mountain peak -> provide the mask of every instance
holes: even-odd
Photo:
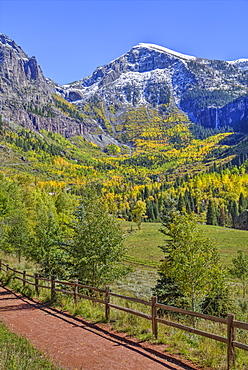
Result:
[[[19,57],[19,58],[26,59],[27,61],[28,57],[25,52],[21,49],[21,47],[16,44],[15,41],[12,40],[7,36],[2,33],[0,33],[0,45],[2,45],[2,47],[8,48],[13,50]]]
[[[177,57],[182,59],[193,60],[198,59],[194,56],[192,56],[180,53],[164,47],[155,44],[145,43],[139,43],[139,44],[134,47],[134,48],[138,48],[143,47],[141,48],[146,48],[161,52],[165,53],[170,54]]]

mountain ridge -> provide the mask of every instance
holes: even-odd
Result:
[[[186,113],[192,121],[214,129],[216,121],[213,117],[213,112],[218,111],[220,127],[230,124],[236,128],[237,124],[240,120],[247,120],[246,109],[242,118],[238,112],[237,117],[228,115],[229,108],[228,104],[232,102],[231,110],[239,109],[240,101],[235,108],[235,99],[244,99],[248,94],[248,74],[246,68],[246,63],[248,69],[248,60],[244,59],[231,62],[208,60],[185,55],[157,45],[141,43],[135,46],[125,54],[106,65],[96,69],[93,74],[78,81],[62,87],[64,98],[82,107],[90,100],[100,100],[107,106],[113,104],[122,107],[129,106],[150,105],[158,107],[163,104],[173,104]],[[245,99],[244,106],[248,104]],[[227,106],[227,112],[223,107]]]
[[[107,64],[98,68],[89,76],[75,82],[62,86],[51,80],[45,78],[35,57],[29,58],[25,52],[13,41],[1,33],[0,38],[0,95],[3,116],[17,122],[24,127],[38,131],[42,129],[60,133],[66,137],[80,135],[103,148],[110,144],[121,146],[132,144],[120,138],[119,131],[125,130],[125,124],[130,109],[142,107],[147,110],[156,109],[159,116],[165,117],[171,114],[170,112],[176,109],[194,123],[198,123],[209,128],[221,128],[229,125],[235,131],[248,132],[248,59],[242,58],[235,61],[218,61],[199,58],[180,53],[155,44],[141,43],[133,47],[126,53]],[[66,100],[73,105],[67,105]],[[149,113],[146,118],[149,122]]]

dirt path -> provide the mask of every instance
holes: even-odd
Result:
[[[75,318],[69,315],[26,298],[4,287],[0,287],[0,320],[6,324],[13,332],[24,335],[34,346],[48,354],[55,364],[62,366],[66,369],[83,370],[161,370],[197,370],[197,368],[174,358],[169,355],[163,353],[161,346],[150,345],[146,343],[140,343],[121,334],[109,330],[107,325],[98,325],[90,323],[81,318]]]

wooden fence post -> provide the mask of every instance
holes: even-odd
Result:
[[[10,271],[9,270],[9,265],[7,263],[6,268],[6,272]]]
[[[110,293],[110,287],[108,286],[106,286],[105,295],[105,315],[106,321],[109,321],[110,317],[110,305],[109,307],[110,300],[110,296],[109,291]]]
[[[157,301],[157,296],[152,296],[152,304],[151,308],[152,318],[152,332],[156,340],[158,336],[158,326],[156,318],[157,314],[157,309],[156,305]]]
[[[51,300],[53,301],[55,298],[55,277],[53,276],[51,276]]]
[[[23,274],[23,287],[25,287],[26,281],[26,272],[24,269]]]
[[[35,273],[35,291],[37,295],[39,295],[39,291],[38,286],[39,282],[38,275],[39,274]]]
[[[75,279],[74,282],[74,290],[73,288],[74,292],[74,304],[76,305],[77,304],[77,300],[78,288],[78,279]]]
[[[0,272],[2,269],[2,260],[0,260]]]
[[[227,339],[228,341],[227,346],[228,344],[227,351],[227,369],[230,370],[232,365],[234,365],[235,359],[235,348],[233,344],[233,342],[235,339],[235,329],[233,325],[233,323],[235,316],[232,314],[228,314],[227,321]]]

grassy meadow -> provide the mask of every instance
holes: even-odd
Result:
[[[152,267],[156,263],[158,263],[163,258],[163,254],[159,247],[164,243],[165,236],[158,230],[162,227],[160,223],[149,223],[151,222],[142,223],[141,229],[139,231],[136,224],[132,222],[123,222],[122,227],[126,235],[125,242],[127,249],[127,255],[129,260],[138,263]],[[232,259],[236,254],[238,250],[241,250],[248,255],[248,231],[216,226],[199,224],[199,227],[205,236],[213,240],[214,243],[218,249],[222,264],[227,267],[232,263]]]

